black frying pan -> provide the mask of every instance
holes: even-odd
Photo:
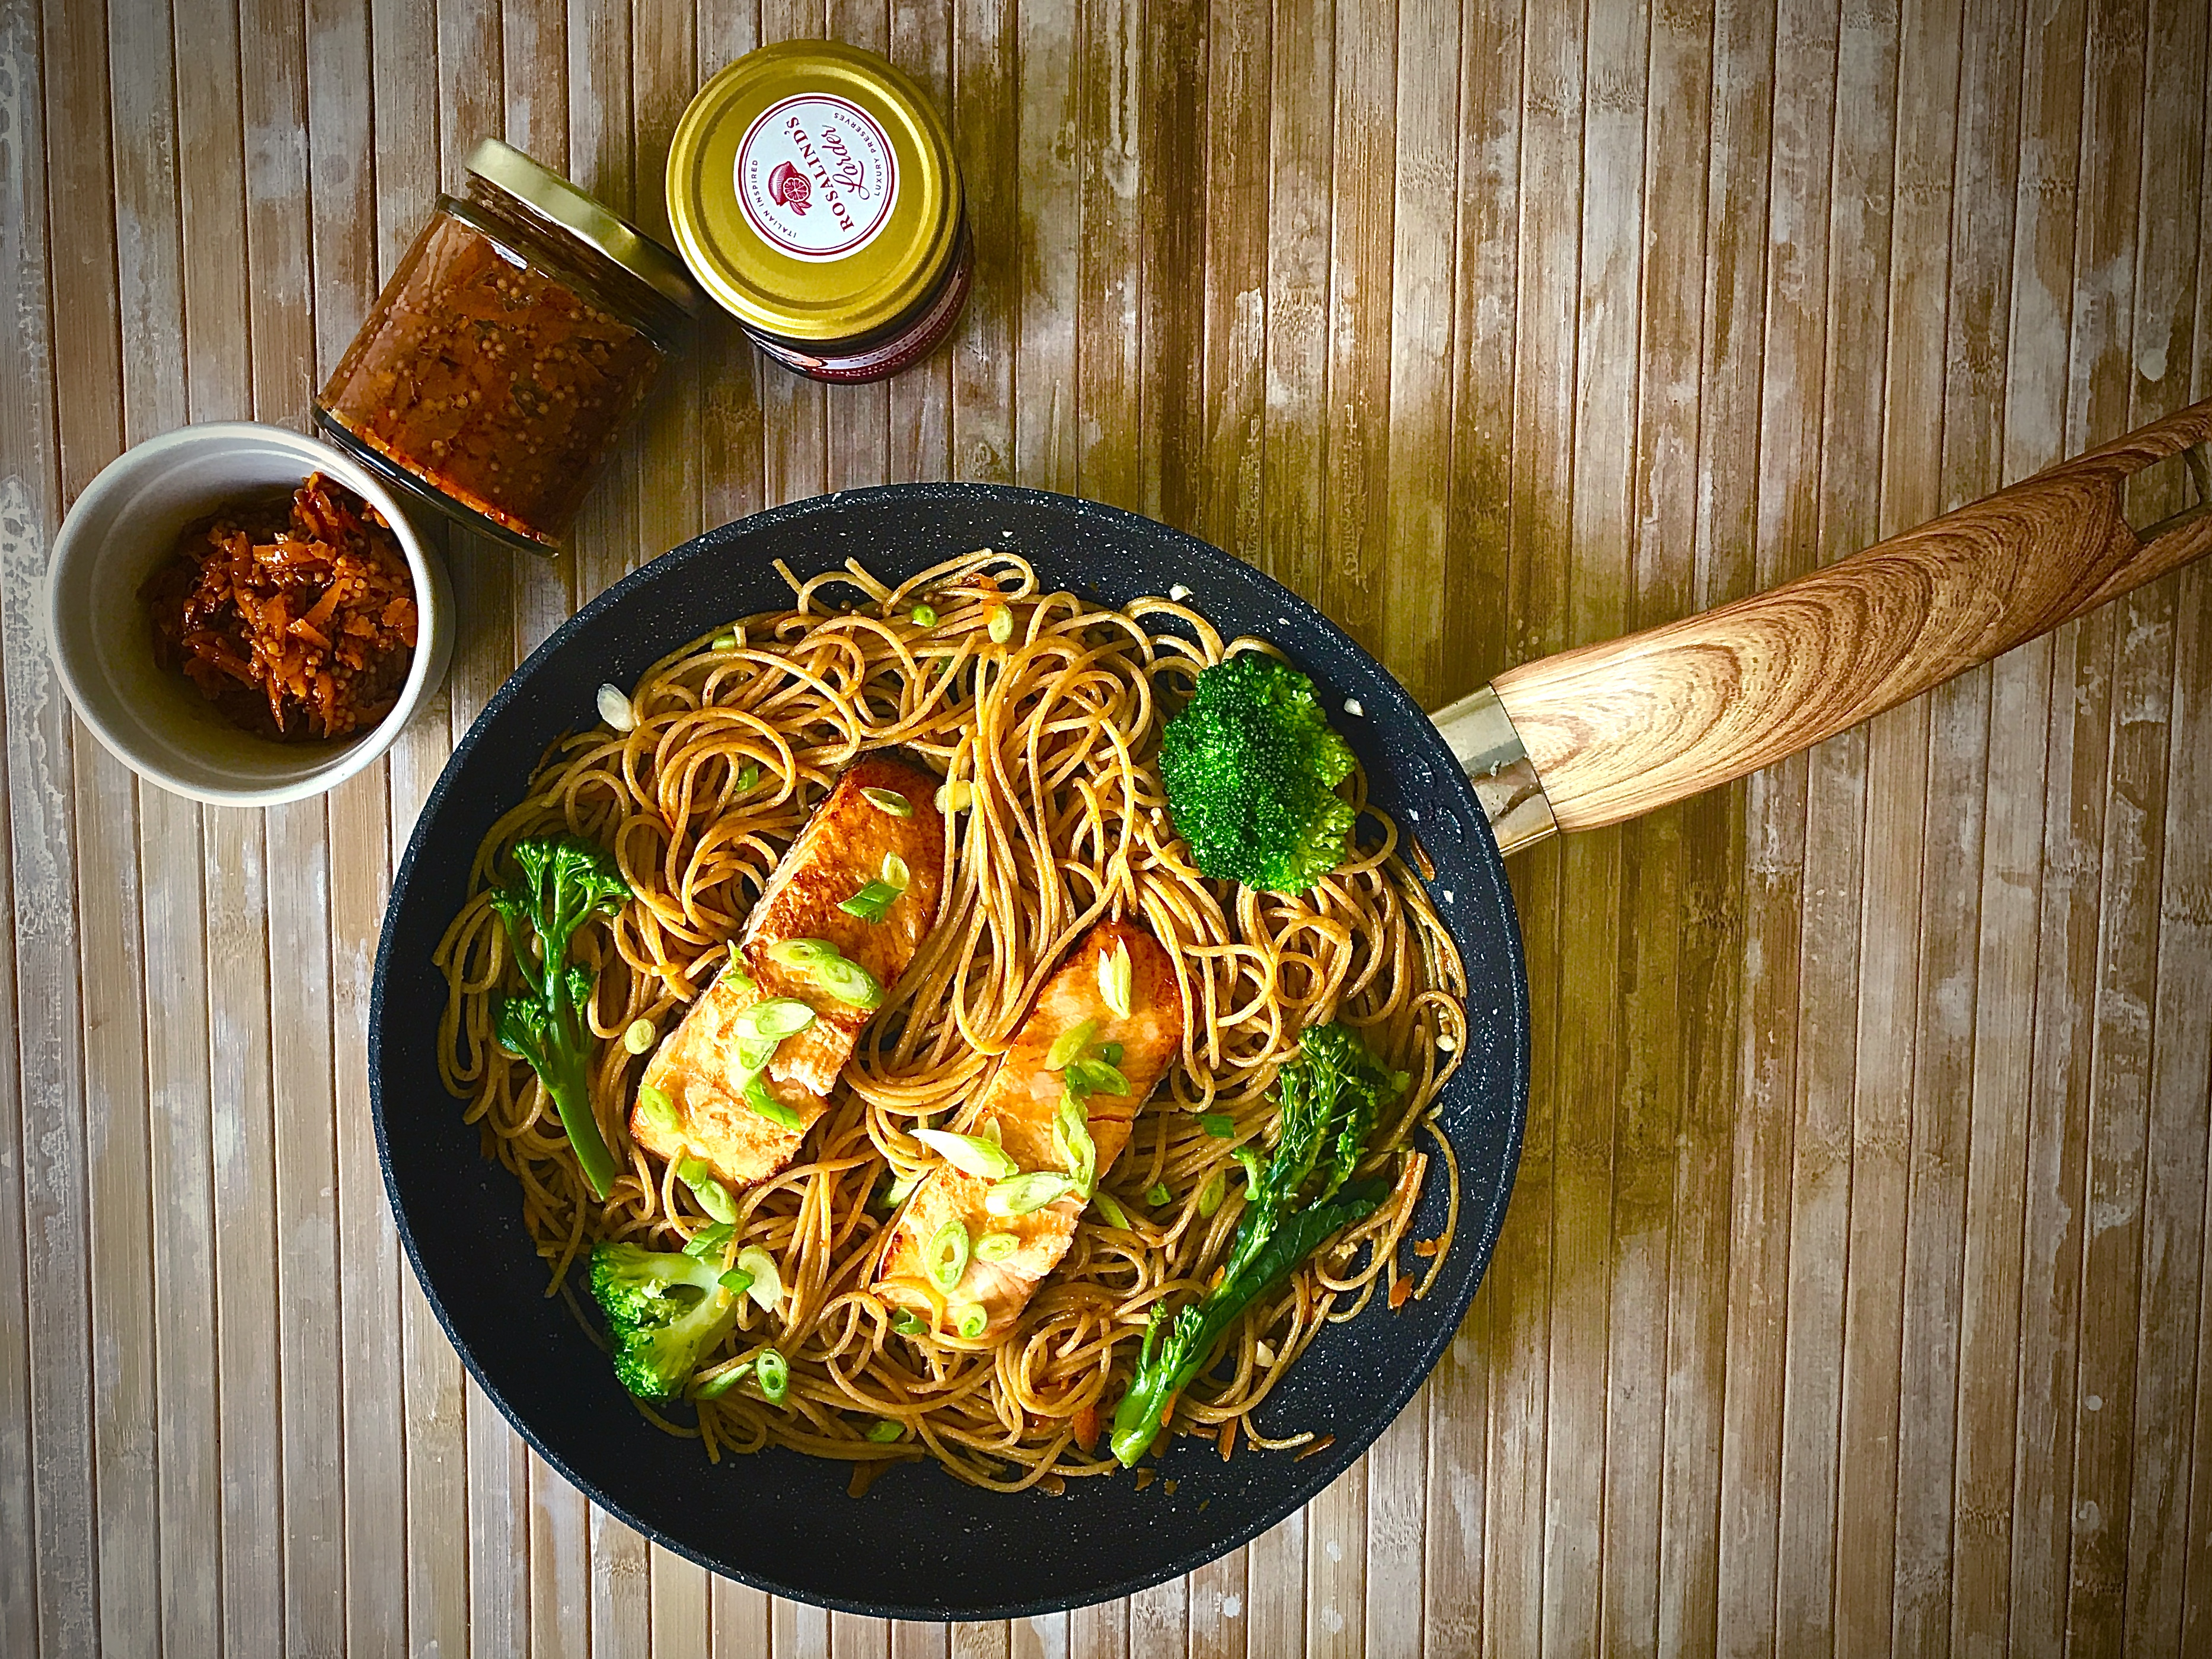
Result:
[[[1495,819],[1508,845],[1620,816],[1741,771],[1874,711],[1833,695],[1873,670],[1892,703],[1965,663],[1932,660],[1929,618],[1945,613],[1947,548],[1967,541],[1979,550],[1958,592],[1978,615],[1990,611],[1992,535],[1976,513],[2013,523],[2021,503],[2071,528],[2064,610],[2033,576],[2049,562],[2048,538],[2007,533],[2019,599],[1980,633],[2023,637],[2212,545],[2212,520],[2197,508],[2145,542],[2118,521],[2118,479],[2212,430],[2211,404],[2076,463],[1953,518],[1860,556],[1875,588],[1905,568],[1919,583],[1907,641],[1884,659],[1864,627],[1837,623],[1832,598],[1785,588],[1670,641],[1662,631],[1523,669],[1431,721],[1366,652],[1287,589],[1206,544],[1135,515],[1066,497],[999,486],[893,486],[801,501],[710,532],[627,577],[562,627],[497,692],[454,753],[418,819],[386,915],[371,1010],[370,1076],[382,1166],[403,1241],[433,1308],[471,1371],[526,1440],[591,1498],[653,1540],[716,1571],[789,1597],[872,1615],[925,1619],[1012,1617],[1119,1596],[1195,1567],[1249,1539],[1304,1504],[1352,1463],[1409,1400],[1454,1334],[1486,1266],[1504,1214],[1522,1137],[1529,1062],[1527,985]],[[1181,585],[1222,634],[1263,635],[1310,675],[1347,736],[1366,770],[1372,797],[1420,842],[1436,871],[1429,887],[1468,967],[1470,1045],[1440,1104],[1463,1175],[1462,1213],[1433,1293],[1393,1313],[1378,1304],[1317,1339],[1258,1413],[1268,1431],[1334,1434],[1328,1450],[1304,1459],[1251,1450],[1224,1464],[1202,1440],[1172,1439],[1147,1490],[1127,1477],[1072,1481],[1065,1496],[993,1494],[959,1484],[931,1463],[894,1467],[860,1500],[848,1497],[846,1466],[776,1449],[708,1464],[696,1443],[661,1434],[641,1419],[563,1302],[548,1298],[513,1179],[489,1160],[440,1081],[434,1044],[445,989],[431,953],[465,896],[473,852],[556,737],[590,721],[601,683],[629,684],[666,653],[732,619],[787,603],[775,558],[805,577],[857,557],[890,580],[985,544],[1024,553],[1047,583],[1115,605]],[[1834,706],[1742,719],[1774,672],[1775,641],[1815,612],[1851,647],[1808,677]],[[1643,716],[1628,730],[1577,715],[1577,702]],[[1414,1234],[1442,1229],[1441,1182],[1431,1181]],[[1699,713],[1723,659],[1718,713]]]

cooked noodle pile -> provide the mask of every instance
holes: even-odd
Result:
[[[775,1406],[740,1388],[691,1407],[696,1426],[640,1408],[715,1454],[775,1443],[856,1462],[856,1476],[926,1448],[963,1479],[1006,1491],[1115,1468],[1103,1437],[1153,1304],[1198,1296],[1228,1250],[1242,1206],[1234,1146],[1272,1138],[1271,1080],[1307,1025],[1340,1017],[1413,1081],[1375,1136],[1364,1170],[1394,1178],[1393,1196],[1244,1317],[1216,1365],[1177,1401],[1173,1426],[1282,1446],[1255,1433],[1249,1414],[1326,1322],[1358,1313],[1381,1283],[1401,1299],[1400,1249],[1429,1160],[1416,1135],[1465,1042],[1463,971],[1453,943],[1399,854],[1396,826],[1366,807],[1350,863],[1295,900],[1200,878],[1168,821],[1153,762],[1161,728],[1197,672],[1232,648],[1192,609],[1154,599],[1115,611],[1040,589],[1026,562],[988,550],[944,564],[890,591],[857,566],[798,585],[793,610],[753,617],[658,663],[634,689],[635,729],[594,728],[565,739],[479,849],[469,900],[437,954],[451,985],[440,1044],[446,1081],[522,1183],[526,1220],[556,1287],[599,1238],[673,1249],[708,1223],[669,1167],[629,1144],[623,1125],[641,1065],[619,1037],[640,1017],[666,1031],[714,977],[770,872],[842,767],[861,750],[898,744],[952,780],[944,902],[921,952],[866,1030],[830,1106],[791,1168],[738,1194],[737,1243],[767,1248],[791,1294],[774,1316],[750,1304],[708,1374],[774,1344],[791,1362],[788,1395]],[[998,1341],[894,1335],[891,1310],[867,1288],[890,1184],[937,1161],[909,1131],[947,1123],[977,1090],[1054,962],[1094,921],[1114,914],[1141,919],[1174,956],[1189,1012],[1184,1055],[1138,1118],[1132,1142],[1102,1186],[1127,1214],[1125,1231],[1087,1210],[1066,1260]],[[598,967],[592,1091],[599,1121],[626,1173],[605,1202],[592,1199],[532,1072],[492,1041],[497,994],[519,981],[485,890],[516,838],[568,830],[613,849],[638,901],[577,933],[571,958]],[[1003,604],[1015,623],[1004,645],[990,640],[987,616]],[[1235,1139],[1206,1133],[1200,1112],[1232,1117]],[[824,589],[859,587],[856,609],[833,609]],[[906,1430],[890,1444],[866,1436],[885,1419]],[[1458,1179],[1434,1130],[1455,1211]],[[749,766],[766,782],[737,799]],[[933,626],[909,615],[926,599]]]

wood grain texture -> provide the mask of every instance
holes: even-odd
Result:
[[[2203,519],[2145,555],[2123,534],[2191,502],[2173,467],[2120,491],[2112,441],[2212,395],[2212,46],[2202,0],[1475,0],[1441,7],[1369,0],[0,0],[0,860],[12,908],[0,934],[0,1652],[635,1654],[958,1659],[1585,1653],[2194,1652],[2212,1641],[2212,569],[2157,574],[2212,532]],[[1537,1066],[1520,1183],[1489,1275],[1437,1376],[1354,1474],[1247,1548],[1124,1602],[1010,1624],[895,1626],[785,1604],[647,1546],[538,1462],[464,1373],[403,1263],[376,1164],[365,1072],[369,974],[391,872],[451,746],[520,657],[615,576],[704,527],[818,489],[935,476],[1012,480],[1120,500],[1228,545],[1330,609],[1433,708],[1498,678],[1571,823],[1647,816],[1539,851],[1513,872],[1532,980]],[[294,422],[474,138],[497,132],[655,226],[665,137],[697,82],[760,40],[826,33],[887,50],[950,110],[979,251],[972,307],[945,353],[885,387],[823,392],[711,330],[650,404],[562,558],[527,562],[449,536],[465,626],[450,682],[386,760],[325,799],[260,814],[204,810],[135,781],[65,715],[36,620],[40,572],[65,505],[121,447],[193,419]],[[1801,720],[1651,720],[1684,682],[1822,694]],[[1858,550],[2011,484],[1998,506],[1854,563]],[[1991,523],[2033,518],[2046,539],[1993,578]],[[1626,708],[1638,756],[1584,744]]]
[[[2203,402],[1795,580],[1691,617],[1512,667],[1492,683],[1535,765],[1562,832],[1612,825],[1777,763],[2212,552],[2212,505],[2191,501],[2136,534],[2124,514],[2129,484],[2139,472],[2212,439],[2212,402]],[[1899,448],[1900,465],[1920,467],[1940,451],[1939,419]]]

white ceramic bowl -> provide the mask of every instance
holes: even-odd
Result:
[[[216,805],[268,805],[301,799],[327,790],[381,756],[444,680],[453,641],[453,600],[442,562],[415,530],[389,489],[350,459],[321,442],[288,429],[252,422],[188,425],[134,447],[104,468],[73,505],[58,533],[48,567],[46,614],[50,647],[69,702],[104,747],[142,777],[176,793]],[[416,651],[397,704],[374,728],[349,738],[279,744],[233,726],[181,672],[156,665],[140,585],[173,550],[185,526],[232,501],[297,485],[316,471],[351,489],[385,516],[404,550],[412,576],[419,617]]]

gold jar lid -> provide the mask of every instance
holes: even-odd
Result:
[[[707,82],[685,111],[675,133],[665,176],[669,216],[679,248],[701,284],[743,323],[770,335],[810,343],[855,339],[889,327],[927,299],[955,258],[963,215],[960,179],[946,126],[913,81],[879,56],[836,41],[798,40],[759,49],[730,64]]]
[[[561,228],[691,314],[702,309],[702,296],[684,263],[674,252],[634,228],[597,199],[510,145],[495,138],[484,138],[471,149],[464,164],[467,171],[512,197],[541,217]]]

